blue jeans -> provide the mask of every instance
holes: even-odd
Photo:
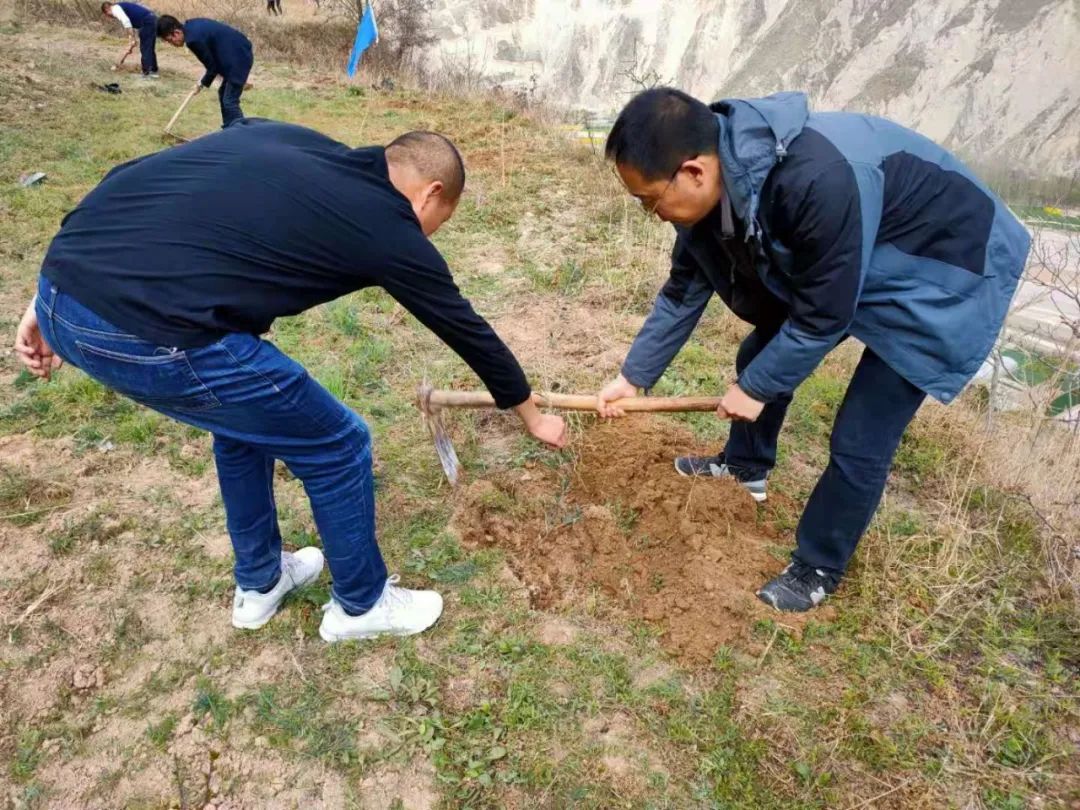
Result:
[[[223,77],[218,92],[223,123],[222,127],[225,128],[235,121],[244,118],[240,105],[240,99],[245,84],[226,81]]]
[[[380,597],[388,574],[376,542],[370,436],[366,424],[309,376],[305,369],[270,343],[250,334],[231,334],[208,346],[187,350],[155,345],[113,326],[40,277],[36,308],[42,335],[58,355],[104,385],[175,420],[210,431],[227,524],[235,555],[235,579],[240,588],[262,590],[274,584],[280,576],[281,537],[273,492],[275,458],[282,460],[303,485],[311,505],[333,581],[333,595],[350,614],[367,611]]]
[[[869,349],[865,349],[851,380],[834,423],[830,441],[830,459],[805,508],[797,529],[794,559],[814,567],[841,573],[845,570],[880,501],[895,453],[903,434],[925,397],[925,393],[896,373]],[[767,404],[756,422],[733,422],[724,452],[726,462],[763,475],[775,466],[778,438],[791,396]],[[737,373],[741,372],[770,340],[774,332],[755,329],[743,342],[736,357]]]

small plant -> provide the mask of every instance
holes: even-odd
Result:
[[[209,716],[216,731],[222,733],[236,706],[218,690],[206,677],[199,679],[196,696],[192,706],[192,710],[196,717],[200,719]]]
[[[619,501],[613,501],[608,507],[614,517],[619,530],[627,537],[631,536],[640,517],[639,512]]]
[[[42,758],[41,745],[43,738],[43,732],[39,729],[26,729],[19,733],[14,756],[11,766],[11,774],[16,782],[23,782],[28,780],[35,772]]]
[[[178,723],[178,719],[175,713],[170,712],[163,717],[158,723],[149,725],[146,732],[147,737],[154,746],[158,749],[164,751],[170,741]]]

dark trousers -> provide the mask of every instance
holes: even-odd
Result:
[[[797,546],[793,557],[809,566],[843,573],[881,499],[892,461],[903,434],[926,395],[890,368],[871,349],[866,349],[853,375],[833,426],[830,442],[830,459],[807,504],[796,531]],[[733,422],[724,454],[726,462],[762,474],[772,469],[776,461],[777,440],[791,397],[767,404],[756,422]],[[736,370],[740,373],[769,341],[775,332],[756,330],[743,341],[736,358]]]
[[[138,30],[141,60],[141,69],[144,74],[158,73],[158,65],[156,57],[156,35],[157,19],[156,15],[150,15],[142,24]]]
[[[245,86],[241,83],[229,82],[223,78],[218,91],[224,129],[233,122],[244,117],[240,105],[240,98]]]

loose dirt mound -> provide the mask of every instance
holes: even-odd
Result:
[[[784,564],[768,547],[787,544],[773,527],[769,509],[759,510],[744,490],[733,482],[681,478],[672,470],[673,455],[695,450],[690,434],[674,426],[640,417],[594,426],[580,440],[580,457],[573,469],[554,470],[538,465],[472,484],[462,492],[454,523],[466,545],[499,547],[508,551],[512,570],[528,585],[534,608],[579,601],[584,593],[597,586],[629,613],[661,627],[665,646],[681,658],[700,663],[709,661],[721,645],[749,646],[755,620],[780,617],[756,599],[755,590]]]

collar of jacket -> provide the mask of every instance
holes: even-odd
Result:
[[[806,95],[798,92],[788,92],[757,99],[726,99],[711,105],[719,126],[718,145],[725,196],[746,225],[746,240],[760,238],[760,227],[757,220],[761,189],[772,168],[786,156],[788,146],[801,131],[809,115]]]

